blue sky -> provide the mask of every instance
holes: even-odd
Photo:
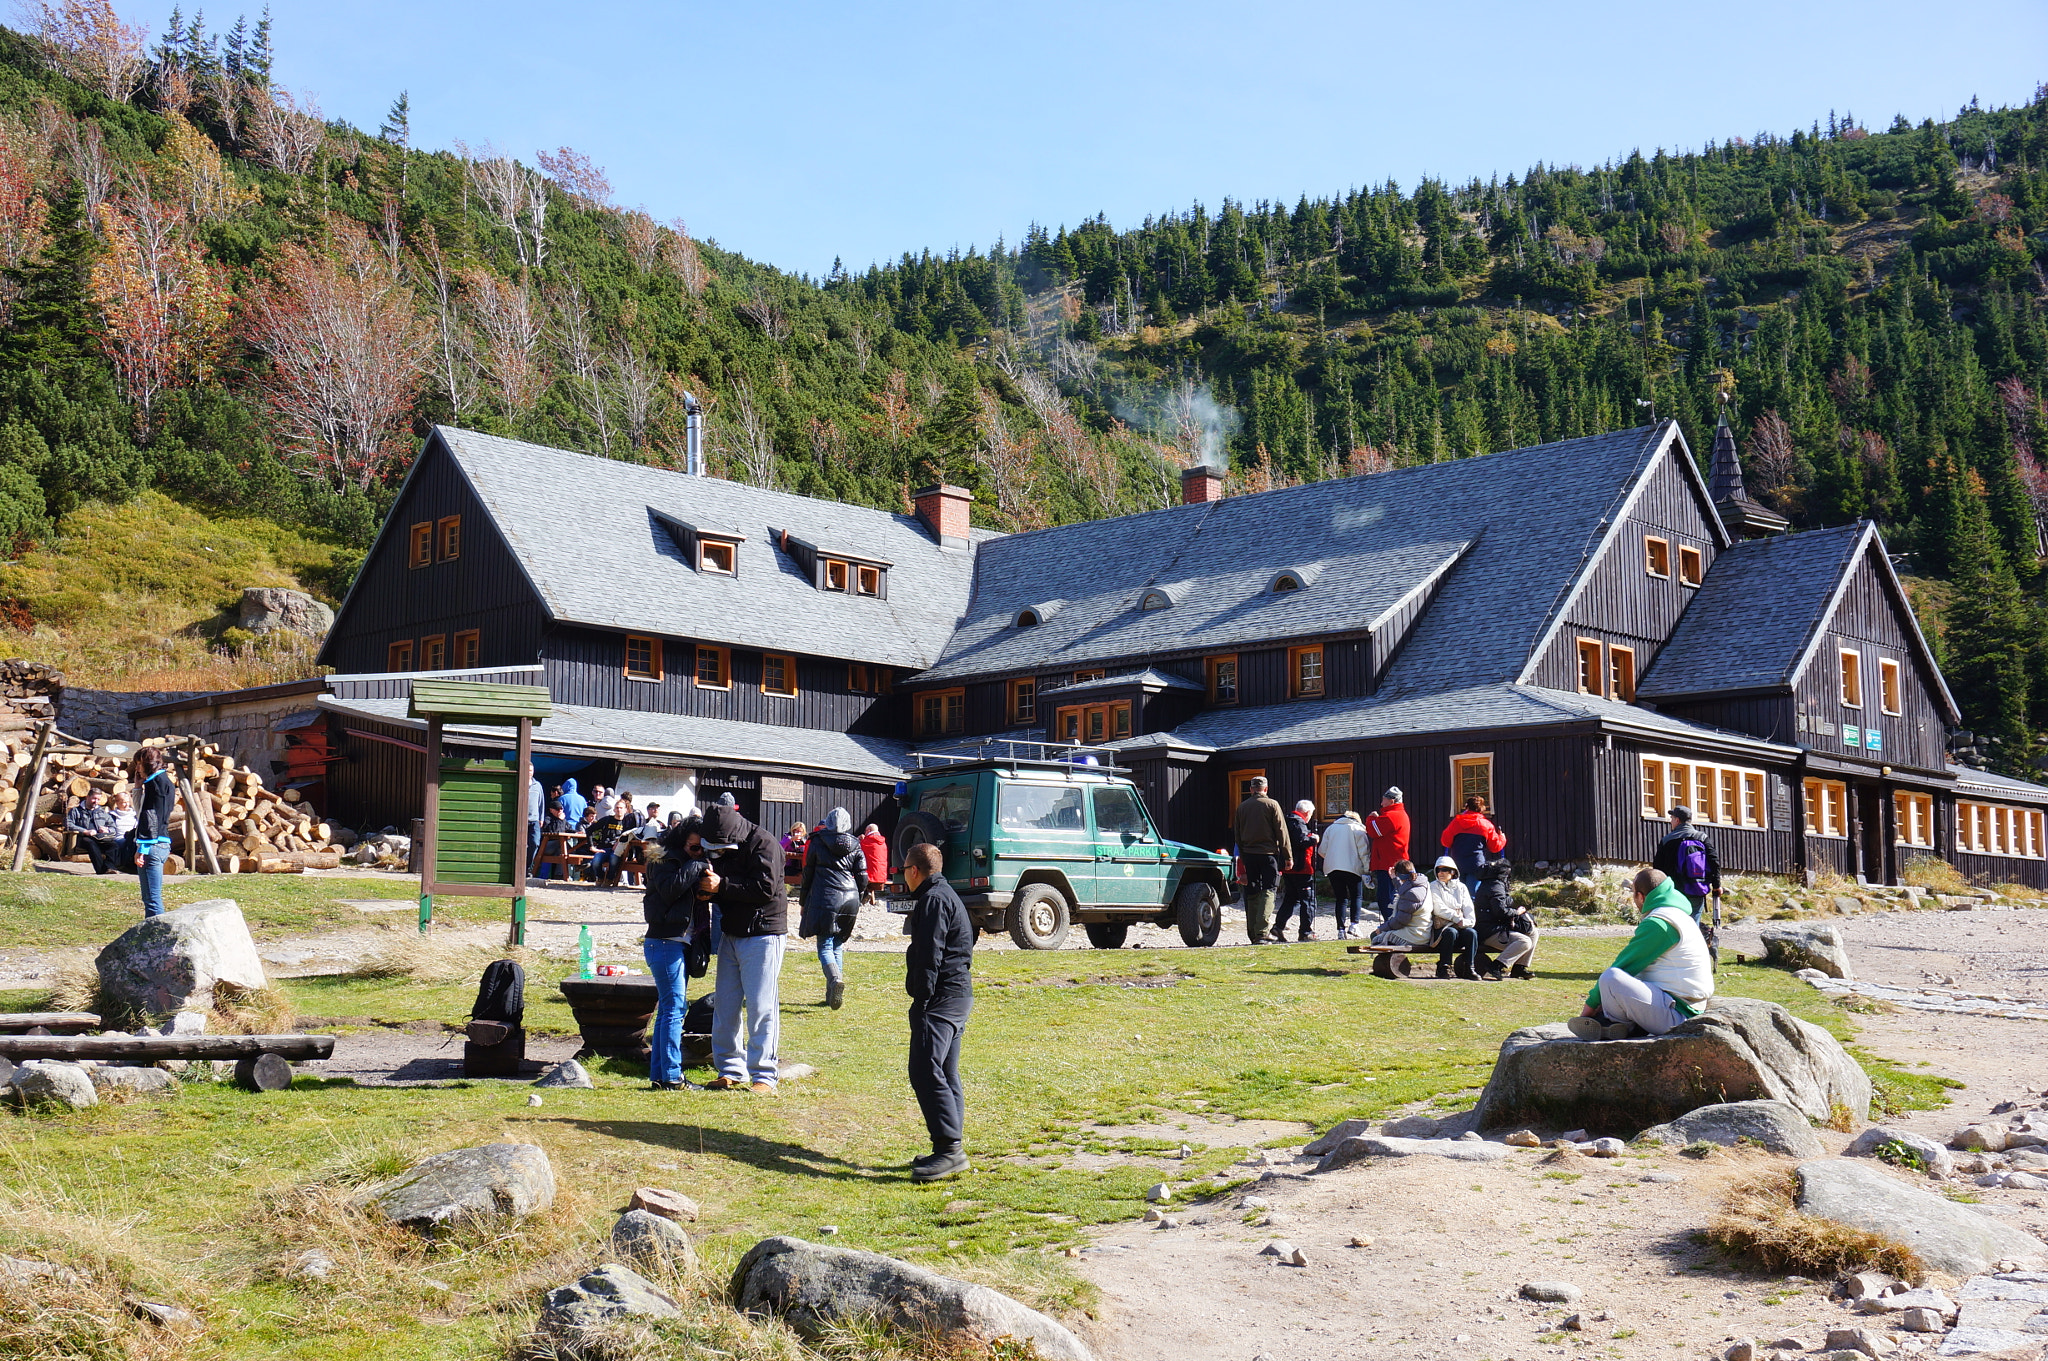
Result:
[[[374,130],[399,89],[410,90],[416,145],[493,144],[530,162],[535,149],[571,145],[607,169],[619,202],[687,221],[694,234],[788,270],[822,274],[838,256],[852,269],[911,250],[1016,240],[1034,219],[1055,227],[1103,212],[1119,225],[1190,204],[1339,192],[1355,184],[1519,173],[1533,162],[1582,162],[1824,122],[1831,107],[1880,128],[1894,115],[1947,117],[1975,94],[1986,104],[2023,102],[2048,74],[2048,5],[2038,0],[1982,0],[1954,12],[1896,0],[1828,4],[1739,1],[1709,7],[1603,3],[1384,3],[1042,0],[1038,3],[534,3],[530,0],[273,0],[278,80],[318,96],[325,113]],[[161,30],[171,4],[116,0],[125,17]],[[210,29],[231,25],[235,10],[207,8]]]

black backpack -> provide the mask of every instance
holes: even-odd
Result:
[[[483,972],[471,1015],[473,1020],[499,1023],[517,1028],[523,1021],[523,968],[517,961],[501,959],[490,964]]]

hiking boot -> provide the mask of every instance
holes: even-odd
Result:
[[[1606,1025],[1602,1029],[1601,1038],[1605,1040],[1625,1040],[1635,1037],[1638,1033],[1637,1029],[1632,1022],[1623,1021]]]
[[[1440,960],[1436,967],[1436,978],[1441,979],[1449,979],[1454,976],[1450,965]]]
[[[772,1096],[777,1095],[779,1090],[777,1083],[769,1081],[754,1081],[748,1088],[753,1094]]]
[[[1478,975],[1469,961],[1461,959],[1455,964],[1455,973],[1457,978],[1469,981],[1478,981]]]
[[[1499,964],[1495,961],[1488,964],[1479,971],[1481,977],[1487,981],[1502,981],[1505,975]]]
[[[1316,934],[1312,932],[1302,933],[1298,938],[1298,942],[1305,942],[1316,941],[1318,938]]]
[[[963,1150],[957,1149],[946,1153],[934,1153],[913,1161],[909,1172],[913,1181],[923,1183],[945,1178],[967,1171],[970,1165]]]
[[[681,1090],[683,1083],[675,1081],[655,1080],[650,1083],[648,1090],[657,1091],[666,1091]]]
[[[704,1086],[706,1090],[717,1091],[726,1091],[740,1089],[748,1085],[741,1081],[723,1076],[717,1076]]]
[[[826,1003],[830,1009],[836,1010],[841,1008],[843,1000],[845,985],[843,980],[831,980],[827,982],[826,995]]]
[[[1601,1039],[1604,1027],[1600,1018],[1596,1016],[1578,1016],[1570,1019],[1567,1024],[1572,1035],[1579,1040],[1589,1042]]]
[[[1525,964],[1518,964],[1510,972],[1508,976],[1513,979],[1527,981],[1533,979],[1533,975]]]

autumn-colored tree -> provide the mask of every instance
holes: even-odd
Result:
[[[1036,432],[1015,430],[996,395],[984,388],[976,388],[975,459],[995,497],[997,509],[1020,529],[1041,528],[1046,522],[1042,498],[1032,495],[1032,466],[1041,440]]]
[[[16,267],[39,251],[46,239],[45,226],[48,209],[39,192],[33,167],[28,160],[9,140],[0,139],[0,269]]]
[[[207,222],[222,221],[261,199],[260,191],[239,184],[210,138],[182,117],[169,115],[170,129],[161,148],[154,174],[159,191],[181,205],[188,219]]]
[[[560,147],[555,152],[539,151],[536,156],[537,165],[581,208],[589,211],[610,207],[612,188],[604,171],[587,156],[568,147]]]
[[[528,287],[473,267],[461,276],[469,312],[479,343],[475,350],[504,414],[515,417],[526,413],[548,381],[542,346],[546,330],[542,313]]]
[[[327,137],[327,127],[316,100],[311,96],[297,98],[281,87],[252,91],[248,106],[248,132],[255,157],[268,168],[292,175],[302,175],[310,168]]]
[[[270,277],[250,293],[247,314],[247,339],[268,361],[256,375],[275,435],[309,476],[368,489],[410,454],[409,420],[431,352],[431,335],[417,312],[412,294],[379,248],[357,224],[335,219],[330,225],[331,250],[289,240],[279,250]]]
[[[46,2],[25,6],[53,66],[64,74],[119,104],[129,101],[145,73],[144,57],[148,31],[144,26],[123,24],[109,0],[63,0],[55,5]]]
[[[89,292],[98,313],[97,337],[133,409],[138,432],[144,443],[150,438],[157,403],[166,392],[211,379],[229,338],[232,295],[221,268],[206,261],[204,249],[189,237],[182,205],[158,200],[140,187],[115,202],[103,203],[96,214],[107,249],[91,266]]]
[[[923,422],[923,417],[907,393],[907,375],[902,369],[894,369],[889,373],[883,392],[868,394],[879,410],[868,417],[869,424],[890,446],[893,451],[900,453],[904,444],[912,437]]]
[[[1784,494],[1790,490],[1798,473],[1799,458],[1790,429],[1776,409],[1772,408],[1761,413],[1752,425],[1749,443],[1751,471],[1760,492]]]
[[[670,233],[661,242],[661,258],[682,284],[686,292],[693,297],[701,296],[705,288],[714,276],[712,271],[704,264],[695,242],[688,234],[684,221],[678,217],[671,225]]]

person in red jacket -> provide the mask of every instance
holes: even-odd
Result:
[[[859,839],[860,846],[865,858],[867,884],[863,902],[870,905],[877,902],[888,877],[889,863],[889,851],[887,839],[881,834],[875,824],[869,823],[863,830]]]
[[[1317,809],[1312,801],[1304,799],[1297,802],[1286,822],[1291,854],[1291,865],[1282,871],[1282,896],[1275,914],[1272,941],[1284,943],[1288,918],[1299,910],[1298,941],[1315,940],[1313,923],[1318,907],[1314,884],[1316,850],[1321,838],[1312,825]]]
[[[1410,819],[1403,802],[1403,791],[1397,786],[1391,786],[1383,792],[1378,811],[1366,818],[1364,825],[1369,844],[1368,868],[1374,879],[1377,906],[1383,918],[1387,916],[1399,885],[1393,872],[1395,865],[1409,859]]]
[[[1469,893],[1476,894],[1479,882],[1476,872],[1490,857],[1499,855],[1507,845],[1506,837],[1486,815],[1484,800],[1475,794],[1465,797],[1463,810],[1445,827],[1439,843],[1455,861]]]

